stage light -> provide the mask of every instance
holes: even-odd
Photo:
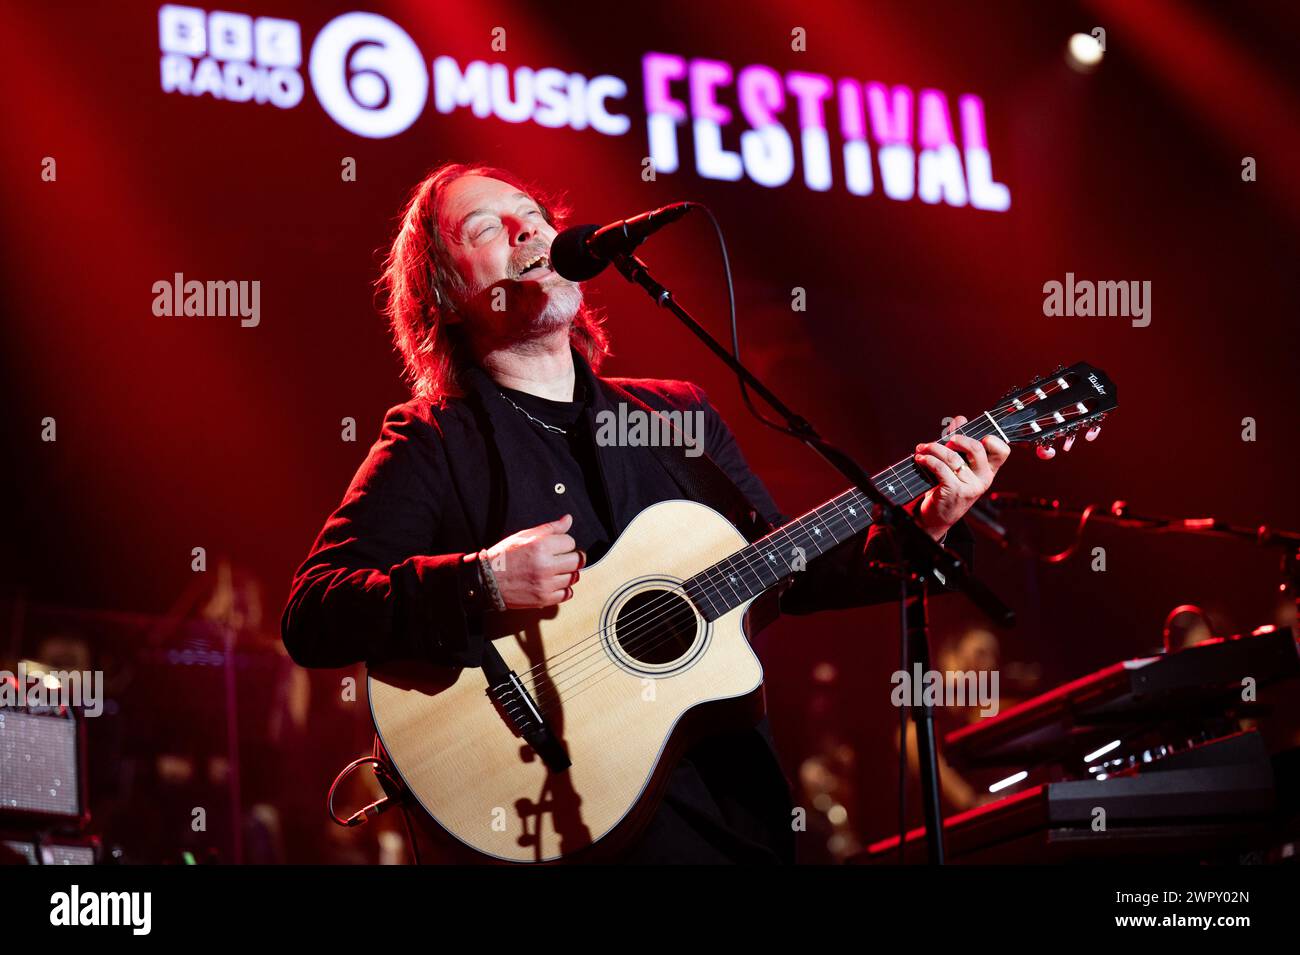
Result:
[[[1121,740],[1117,739],[1109,743],[1090,754],[1087,755],[1083,758],[1085,763],[1091,762],[1102,755],[1113,750],[1121,745]]]
[[[1081,73],[1092,72],[1102,60],[1104,53],[1104,48],[1099,40],[1094,36],[1083,33],[1076,33],[1071,36],[1067,46],[1066,60],[1070,67]]]
[[[1027,771],[1020,771],[1004,779],[994,783],[987,788],[990,793],[996,792],[1020,782],[1028,777]]]

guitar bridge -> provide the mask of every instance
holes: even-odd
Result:
[[[572,765],[567,752],[546,721],[536,703],[515,672],[511,669],[504,680],[488,687],[487,693],[516,735],[521,737],[533,749],[552,772],[560,772]]]

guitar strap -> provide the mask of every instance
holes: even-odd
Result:
[[[676,434],[673,442],[650,445],[649,449],[660,464],[687,497],[711,507],[726,517],[752,543],[767,535],[774,529],[720,466],[705,453],[690,458],[681,451],[687,446],[682,436]],[[672,421],[626,390],[606,379],[599,379],[599,383],[617,399],[646,414],[658,416],[671,433],[679,431]]]

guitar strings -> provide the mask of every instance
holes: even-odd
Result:
[[[639,646],[629,642],[624,648],[629,653],[642,652],[662,644],[673,637],[671,630],[665,637],[663,629],[645,629],[663,621],[672,614],[672,608],[679,606],[672,597],[665,596],[656,603],[642,609],[639,614],[623,621],[617,621],[559,653],[524,672],[529,675],[541,667],[577,650],[587,650],[594,649],[588,646],[592,640],[606,636],[611,626],[628,629],[635,629],[634,625],[642,628],[643,632],[639,636]],[[584,656],[569,660],[563,668],[549,675],[547,691],[558,697],[563,691],[567,691],[590,678],[593,673],[588,665],[593,656],[597,661],[606,659],[605,654],[599,652],[599,645],[593,653],[588,653]],[[572,674],[573,670],[580,667],[584,667],[589,671],[575,680],[571,677],[562,687],[556,678]],[[835,513],[830,517],[841,516],[851,528],[847,518],[843,516],[845,504],[836,498],[829,503],[835,503]],[[761,557],[746,558],[746,564],[736,569],[742,570],[756,566],[762,566]],[[669,593],[683,597],[689,602],[690,598],[681,587],[669,588]],[[905,479],[901,481],[911,497],[919,496],[918,492],[910,486],[909,480]],[[977,440],[994,432],[991,428],[982,434],[959,432]],[[934,486],[922,478],[920,492],[921,493]],[[788,543],[795,539],[788,530],[784,532]],[[988,418],[976,419],[979,425],[983,427]],[[1023,429],[1017,428],[1017,437],[1024,437]],[[897,470],[905,462],[901,463],[883,474]],[[537,680],[532,680],[530,686],[537,687]],[[659,616],[650,616],[657,611]],[[774,534],[783,532],[779,528]],[[672,605],[667,610],[663,609],[668,605]],[[537,691],[537,695],[542,695],[542,691]],[[1009,416],[1002,414],[1001,419]],[[714,582],[715,588],[721,591]]]
[[[521,676],[526,676],[539,669],[578,649],[591,639],[601,635],[601,633],[597,633],[552,656],[545,659],[524,672]],[[701,583],[712,587],[720,593],[724,592],[717,582],[723,578],[716,564],[695,575],[695,578],[699,578]],[[819,509],[852,492],[852,488],[840,494],[834,499],[810,511],[793,521],[784,528],[777,528],[769,537],[774,536],[778,533],[784,533],[787,542],[791,542],[795,539],[787,528],[798,523]],[[915,463],[910,458],[902,461],[878,475],[874,480],[886,481],[889,475],[909,465],[915,470]],[[917,496],[915,490],[911,487],[909,482],[914,479],[910,474],[894,478],[905,487],[910,495]],[[761,560],[756,560],[748,557],[745,564],[737,569],[743,571],[761,564]],[[647,614],[653,612],[656,608],[652,604],[638,612],[639,616],[643,617]],[[977,424],[982,427],[987,420],[982,416],[974,422],[968,422],[967,427],[973,427]],[[638,621],[638,617],[633,617],[621,622],[624,627]],[[922,478],[922,492],[932,486]],[[982,438],[993,432],[988,431],[978,437]],[[843,505],[837,505],[838,509],[842,515]],[[960,431],[967,436],[973,438],[973,434]],[[754,547],[763,541],[759,541],[749,547]],[[724,561],[717,561],[718,565]],[[809,539],[808,543],[813,542]]]
[[[597,646],[594,652],[590,652],[579,660],[572,660],[562,669],[555,673],[549,682],[550,686],[545,687],[541,690],[534,690],[534,698],[538,703],[538,708],[542,709],[541,699],[543,695],[548,695],[560,702],[571,699],[602,680],[602,670],[616,670],[620,668],[609,660],[604,667],[590,667],[591,661],[606,661],[606,655],[602,654]],[[640,640],[640,646],[636,646],[630,641],[625,648],[629,655],[642,654],[656,647],[662,646],[674,637],[671,630],[666,634],[662,628],[653,630],[645,630],[637,636]],[[554,678],[567,674],[572,674],[572,669],[583,668],[587,671],[576,678],[571,677],[562,685]],[[664,620],[662,619],[673,612],[669,608],[667,612],[660,612],[658,616],[649,621],[640,621],[641,629]],[[582,639],[581,644],[590,643],[591,639],[602,637],[609,630],[608,626],[590,637]],[[616,624],[621,629],[629,629],[629,621],[623,621]],[[689,600],[689,596],[678,587],[670,592],[680,592],[681,596]],[[574,690],[583,683],[589,681],[594,677],[598,678],[579,690]],[[663,598],[659,604],[672,603],[671,599]],[[843,504],[837,504],[836,509],[842,513]],[[923,481],[924,489],[934,486]],[[533,680],[532,686],[537,687],[537,681]],[[567,649],[572,651],[572,646]],[[608,672],[603,674],[608,677]],[[986,434],[979,437],[987,437]]]
[[[568,675],[567,682],[548,681],[550,686],[539,688],[536,679],[532,684],[539,709],[544,715],[553,711],[553,703],[570,701],[580,694],[621,669],[611,661],[602,666],[590,666],[593,655],[598,664],[607,658],[604,653],[588,654],[585,660],[573,662],[560,672]],[[638,635],[639,646],[629,643],[626,648],[629,653],[644,653],[673,639],[671,630],[665,637],[663,629],[658,628]],[[586,671],[575,676],[572,671],[580,667]],[[650,624],[661,621],[665,615],[661,613],[657,620],[651,620]],[[678,589],[682,596],[690,598]]]
[[[568,683],[561,687],[554,679],[562,674],[571,673],[575,667],[584,666],[594,656],[597,661],[605,659],[605,655],[600,653],[598,645],[594,654],[591,653],[587,654],[585,660],[581,658],[569,661],[568,665],[562,669],[556,672],[548,682],[553,689],[553,693],[558,699],[562,690],[567,691],[587,680],[593,675],[601,672],[600,667],[593,671],[587,665],[588,674],[577,679],[578,680],[570,679]],[[670,630],[667,636],[662,636],[664,630],[647,631],[641,638],[641,646],[637,648],[637,652],[645,652],[649,649],[661,645],[673,636]],[[589,643],[593,639],[604,636],[608,632],[609,628],[608,626],[590,637],[586,638],[551,658],[547,661],[557,659],[572,651]],[[666,616],[672,612],[671,610],[660,613],[658,617],[645,622],[644,617],[656,609],[654,605],[643,609],[641,616],[644,618],[638,621],[642,626],[647,626],[663,619]],[[1017,439],[1021,438],[1032,437],[1043,432],[1035,432],[1027,425],[1016,426],[1015,430]],[[993,418],[994,422],[1005,419],[1023,408],[1012,408],[1005,413]],[[1002,430],[1000,429],[993,429],[977,436],[973,432],[966,436],[978,440],[993,433],[993,430]],[[690,603],[690,597],[680,588],[671,588],[670,592],[675,593],[679,593]],[[638,619],[634,617],[626,621],[613,624],[622,627],[629,627],[633,620]],[[747,565],[752,567],[756,563],[761,565],[761,559],[747,559]],[[659,607],[672,602],[671,598],[666,597],[660,600]],[[900,462],[900,464],[895,466],[886,472],[882,472],[882,475],[892,472],[902,466],[906,462]],[[835,503],[836,511],[842,515],[844,505],[841,503]],[[908,488],[908,493],[914,496],[920,496],[909,487],[906,480],[903,485]],[[923,480],[921,491],[922,492],[932,486],[928,482]],[[991,416],[983,416],[977,420],[981,426]],[[1048,388],[1052,391],[1063,390],[1051,383]],[[834,503],[847,492],[846,491],[828,503]],[[625,648],[629,653],[632,652],[632,645],[630,642]],[[539,664],[526,672],[530,673],[535,670],[544,664]],[[784,531],[788,541],[793,539],[788,531]],[[656,636],[660,636],[660,639],[652,643],[649,642]],[[571,698],[577,695],[576,693],[570,693],[567,698]],[[611,662],[610,667],[617,669],[616,665]],[[957,433],[966,433],[960,428]],[[531,684],[536,687],[536,680]],[[819,508],[813,510],[819,510]],[[847,518],[845,518],[847,524]]]
[[[531,677],[535,672],[548,664],[552,665],[566,655],[578,650],[595,652],[565,662],[564,666],[548,675],[552,684],[559,678],[567,674],[593,656],[601,661],[606,657],[598,648],[589,646],[592,640],[606,635],[612,626],[635,632],[641,630],[641,647],[629,642],[624,648],[631,654],[649,649],[645,644],[645,636],[652,637],[661,632],[648,630],[652,625],[669,617],[678,605],[672,597],[664,597],[622,620],[614,622],[592,635],[529,669],[520,678]],[[847,502],[838,502],[838,497],[814,510],[819,510],[829,504],[834,504],[834,512],[826,515],[830,520],[824,522],[829,525],[835,517],[841,518],[851,528],[846,512]],[[785,538],[784,544],[798,544],[799,540],[792,531],[779,527],[763,540]],[[746,558],[744,563],[735,568],[738,573],[743,574],[757,567],[766,567],[760,556],[751,556]],[[709,577],[700,579],[702,586],[711,587],[720,595],[725,594],[719,582],[722,578],[720,572],[714,571]],[[684,598],[695,604],[680,584],[666,589],[670,593]],[[918,495],[907,479],[898,479],[911,498]],[[803,530],[802,544],[814,544],[813,540],[807,531]],[[932,486],[922,479],[920,483],[922,491]],[[861,531],[849,533],[843,540],[847,540]],[[729,585],[736,596],[741,597],[733,585]],[[757,548],[762,541],[749,546]],[[715,603],[710,596],[709,603]]]
[[[595,653],[588,653],[584,656],[569,660],[564,667],[549,676],[550,691],[557,696],[563,691],[569,690],[578,684],[588,679],[591,673],[579,677],[576,681],[570,677],[568,682],[562,686],[557,682],[557,678],[571,674],[574,669],[588,664],[593,656],[598,660],[605,660],[605,654],[599,652],[599,646],[592,648],[588,646],[592,640],[606,636],[611,626],[628,629],[633,629],[637,626],[641,627],[643,631],[639,636],[639,647],[630,642],[624,647],[629,653],[644,652],[648,649],[661,645],[672,637],[671,630],[665,638],[663,629],[646,629],[670,616],[674,607],[678,607],[673,597],[665,596],[659,600],[657,604],[651,604],[632,617],[607,626],[596,633],[576,643],[572,646],[525,671],[525,676],[531,676],[533,672],[548,664],[576,651],[594,649]],[[922,477],[920,492],[910,486],[910,480],[904,478],[901,482],[913,498],[933,486]],[[829,502],[835,504],[835,513],[828,516],[839,516],[843,518],[848,526],[852,527],[847,518],[843,517],[845,504],[836,498]],[[761,557],[746,558],[746,563],[737,569],[742,572],[746,569],[751,569],[755,566],[762,566]],[[992,429],[978,435],[975,431],[968,433],[963,430],[958,432],[977,440],[993,433]],[[681,587],[669,588],[669,593],[682,596],[690,603],[690,598]],[[788,543],[795,539],[789,530],[777,529],[772,536],[778,533],[784,533]],[[984,428],[987,416],[969,424]],[[882,476],[897,470],[905,464],[910,462],[902,462],[885,472],[882,472]],[[1024,437],[1023,428],[1017,428],[1017,437]],[[718,592],[722,592],[715,582],[711,582]],[[536,687],[538,682],[532,679],[531,686]],[[1003,419],[1013,412],[998,416]],[[838,497],[843,497],[850,492],[846,491]],[[658,616],[650,616],[657,611]],[[656,636],[661,639],[655,640]],[[587,666],[588,672],[591,667]]]
[[[681,607],[674,598],[679,595],[689,601],[689,597],[679,585],[668,590],[674,597],[665,596],[657,602],[644,608],[636,615],[626,620],[617,622],[618,627],[627,629],[641,628],[636,645],[630,641],[625,648],[629,653],[643,653],[656,646],[660,646],[672,637],[671,629],[666,637],[662,629],[647,629],[671,616],[673,609]],[[534,689],[535,698],[549,692],[558,697],[564,692],[569,691],[594,675],[587,666],[588,673],[579,676],[576,680],[572,678],[573,671],[587,664],[593,655],[599,660],[605,658],[604,654],[598,652],[569,660],[563,668],[550,675],[547,681],[549,685],[544,691],[537,689],[538,681],[534,679],[527,680]],[[589,650],[591,641],[606,635],[613,624],[576,643],[572,646],[530,668],[521,678],[531,677],[535,671],[579,650]],[[967,426],[974,429],[970,432],[961,429],[957,432],[977,440],[994,433],[996,429],[988,427],[988,415],[978,418]],[[919,492],[910,485],[916,479],[909,475],[904,475],[900,481],[911,499],[934,485],[921,478]],[[828,502],[835,504],[835,511],[828,516],[832,518],[838,516],[845,520],[847,526],[852,526],[845,514],[846,502],[837,502],[838,498]],[[744,564],[736,568],[741,573],[756,566],[763,566],[761,556],[747,557]],[[898,464],[882,473],[881,479],[886,479],[888,475],[913,462],[907,460]],[[777,529],[771,536],[784,533],[787,543],[794,541],[794,536],[789,530]],[[720,593],[722,592],[716,581],[707,577],[701,579],[701,583],[711,585]],[[713,568],[709,568],[713,577],[721,579],[722,573]],[[1025,427],[1016,428],[1018,437],[1025,437]],[[569,676],[568,682],[561,686],[557,678]],[[1014,412],[1009,411],[998,416],[997,420],[1004,419]],[[651,616],[657,612],[658,616]]]
[[[644,608],[636,615],[626,620],[612,624],[623,628],[634,629],[634,624],[640,625],[643,629],[662,621],[666,617],[670,615],[675,607],[680,607],[671,596],[666,596],[659,600],[657,604],[652,604]],[[556,678],[566,674],[571,674],[574,669],[585,666],[593,655],[599,660],[604,658],[604,654],[599,653],[599,645],[594,652],[569,660],[564,668],[549,675],[548,683],[554,688],[554,693],[558,696],[562,690],[567,690],[589,678],[583,675],[575,682],[571,677],[567,684],[562,687],[556,682]],[[611,627],[607,626],[597,633],[580,641],[529,669],[523,676],[528,677],[545,665],[552,664],[562,657],[587,650],[591,641],[607,634]],[[983,415],[964,426],[974,429],[968,434],[964,428],[958,429],[955,433],[963,434],[975,440],[991,434],[992,430],[976,435],[977,430],[985,427],[985,421],[990,420],[995,424],[998,420],[1002,420],[1023,409],[1012,406],[995,418],[990,414]],[[671,629],[665,638],[662,629],[648,629],[640,636],[641,652],[650,647],[662,645],[665,641],[672,638]],[[705,576],[700,578],[702,585],[712,586],[717,593],[724,593],[716,581],[722,577],[722,571],[715,565],[702,572]],[[910,497],[918,496],[931,486],[929,482],[922,477],[920,492],[910,486],[911,474],[906,474],[901,481]],[[762,566],[761,556],[755,549],[753,557],[747,557],[744,564],[735,568],[743,573],[747,569],[751,570],[755,566]],[[911,465],[912,471],[917,472],[914,462],[905,459],[879,475],[878,480],[887,480],[888,476],[907,465]],[[829,503],[835,504],[835,513],[828,516],[840,516],[851,529],[852,525],[843,515],[844,503],[838,499],[851,492],[847,491]],[[694,609],[692,599],[679,587],[669,588],[670,593],[685,598],[690,606]],[[1049,382],[1047,386],[1050,391],[1061,390],[1055,382]],[[784,530],[787,543],[795,539],[789,530]],[[1017,427],[1017,437],[1024,437],[1024,427]],[[629,653],[634,652],[632,642],[624,647]],[[535,688],[538,682],[533,679],[530,684]],[[769,536],[782,532],[780,528]],[[733,592],[740,596],[732,584]],[[823,505],[809,514],[821,509]],[[1002,430],[995,427],[993,430]],[[658,616],[652,617],[656,612]]]

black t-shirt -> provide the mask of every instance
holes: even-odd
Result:
[[[587,396],[584,392],[568,402],[551,400],[514,389],[498,387],[506,401],[520,409],[521,416],[537,419],[531,422],[550,452],[543,461],[529,462],[533,468],[549,467],[556,491],[557,518],[566,512],[573,514],[573,524],[569,533],[587,555],[589,563],[599,560],[612,544],[614,523],[599,471],[592,431],[586,421]],[[549,430],[545,425],[562,430],[564,434]],[[575,387],[583,388],[580,380]]]

